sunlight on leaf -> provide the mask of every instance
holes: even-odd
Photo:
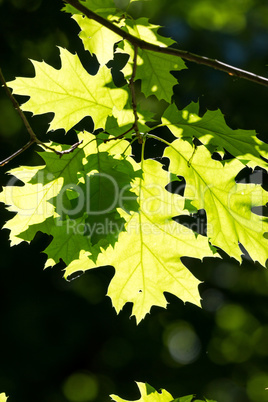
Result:
[[[152,387],[149,385],[145,383],[137,382],[137,385],[139,389],[141,396],[142,397],[134,402],[170,402],[174,400],[174,399],[170,393],[165,390],[161,390],[160,394]],[[130,402],[115,395],[111,395],[112,400],[116,402]]]
[[[62,187],[63,181],[62,177],[57,178],[44,185],[41,183],[31,184],[30,181],[35,175],[39,169],[36,167],[24,167],[24,169],[19,168],[11,170],[10,173],[15,176],[10,182],[14,186],[6,186],[0,196],[0,202],[4,202],[6,205],[10,205],[8,208],[9,211],[18,213],[3,226],[11,230],[10,239],[12,245],[20,243],[22,240],[19,236],[21,232],[25,231],[29,225],[38,224],[46,220],[46,218],[53,216],[54,217],[58,216],[53,205],[48,201],[57,195]],[[18,178],[26,184],[23,186],[15,186]]]
[[[177,84],[177,80],[170,74],[170,71],[178,71],[187,68],[181,58],[141,49],[138,51],[137,68],[135,79],[141,79],[141,88],[145,96],[155,95],[159,100],[163,99],[170,103],[173,92],[173,86]],[[128,32],[137,37],[150,43],[152,43],[161,47],[167,47],[174,43],[172,39],[161,36],[157,32],[160,27],[156,25],[150,24],[146,18],[141,18],[135,21],[126,20],[126,28]],[[126,78],[132,74],[134,51],[133,47],[126,40],[119,44],[117,52],[123,52],[129,54],[130,57],[127,63],[122,70]]]
[[[127,213],[119,209],[120,215],[125,221],[125,230],[119,234],[118,241],[114,247],[108,247],[98,258],[95,265],[88,261],[88,269],[101,265],[114,265],[116,273],[107,291],[117,312],[121,310],[125,303],[133,302],[133,313],[136,317],[138,323],[148,313],[153,305],[165,307],[167,303],[163,292],[169,292],[174,294],[185,302],[189,301],[200,306],[200,297],[198,291],[199,282],[181,262],[180,258],[186,255],[201,259],[206,256],[214,256],[206,237],[197,235],[189,229],[175,222],[172,217],[181,214],[188,214],[188,210],[184,210],[184,198],[168,192],[164,188],[170,181],[169,174],[163,170],[161,164],[152,160],[145,160],[142,165],[143,179],[136,179],[133,187],[137,195],[140,208],[138,212]],[[65,277],[69,276],[75,272],[79,266],[78,261],[74,261],[66,268]],[[85,258],[83,254],[83,265],[86,266]]]
[[[108,10],[116,8],[115,7],[115,5],[114,0],[86,0],[82,2],[84,6],[98,14],[101,13],[106,13],[108,8]],[[62,11],[63,11],[74,14],[81,14],[81,12],[79,11],[74,7],[68,4],[67,4],[63,7]]]
[[[128,211],[138,209],[137,196],[131,189],[130,181],[140,176],[139,167],[132,158],[128,158],[129,151],[122,155],[128,146],[128,142],[124,140],[106,143],[89,133],[79,134],[80,139],[84,138],[84,142],[72,153],[63,155],[62,158],[50,151],[40,153],[44,158],[47,164],[38,168],[26,168],[22,171],[18,169],[10,171],[26,184],[22,187],[6,187],[4,192],[0,194],[0,201],[10,204],[9,210],[18,213],[4,225],[11,230],[10,238],[15,245],[23,240],[31,241],[38,231],[52,235],[54,239],[44,251],[48,256],[47,266],[54,265],[62,259],[67,265],[79,256],[80,249],[88,251],[95,261],[100,251],[100,247],[105,248],[117,241],[119,232],[124,229],[124,220],[117,210],[118,206]],[[67,146],[53,144],[59,152]]]
[[[190,103],[183,111],[178,110],[174,104],[169,106],[163,115],[162,120],[163,125],[168,127],[171,132],[178,138],[196,137],[205,145],[210,147],[210,150],[219,152],[223,155],[227,151],[248,166],[254,168],[259,165],[268,171],[268,163],[262,157],[268,159],[268,145],[257,138],[255,130],[240,130],[242,129],[233,130],[228,127],[220,110],[214,111],[207,111],[202,118],[198,116],[199,108],[198,103]]]
[[[87,50],[92,54],[96,55],[100,65],[105,65],[108,61],[113,59],[113,54],[114,44],[122,39],[121,37],[102,25],[95,21],[80,15],[76,15],[72,17],[77,23],[81,29],[79,36],[83,43],[85,50]]]
[[[165,149],[164,155],[170,159],[170,165],[169,170],[173,173],[184,176],[186,181],[185,197],[192,199],[192,204],[198,209],[205,208],[207,216],[207,234],[213,245],[222,248],[226,253],[240,261],[242,252],[239,247],[239,242],[243,245],[253,260],[259,262],[264,266],[268,256],[268,240],[263,236],[263,232],[268,232],[268,224],[266,219],[258,215],[254,214],[251,210],[253,206],[260,206],[265,205],[268,201],[268,193],[262,189],[261,185],[249,183],[245,184],[235,182],[235,178],[244,165],[236,159],[222,162],[211,159],[211,153],[203,146],[199,146],[196,150],[186,141],[180,140],[175,140],[170,146]]]
[[[182,59],[178,58],[178,57],[145,50],[141,50],[139,54],[143,61],[142,68],[137,68],[136,79],[141,79],[141,89],[145,96],[155,95],[159,100],[163,99],[167,101],[167,102],[171,102],[171,98],[173,94],[173,88],[177,83],[177,79],[170,74],[170,71],[178,71],[186,68],[186,67]]]
[[[123,109],[128,98],[128,94],[124,89],[116,88],[112,82],[112,77],[109,69],[105,66],[101,67],[96,75],[92,76],[88,74],[82,65],[77,55],[74,55],[65,49],[60,48],[60,54],[62,66],[59,70],[55,69],[44,62],[31,61],[35,68],[36,76],[33,78],[18,78],[8,83],[15,93],[21,95],[27,95],[32,98],[22,105],[22,110],[33,112],[33,114],[42,114],[52,112],[56,115],[50,125],[49,130],[55,130],[61,128],[65,129],[66,132],[86,116],[91,116],[94,122],[95,129],[100,128],[104,128],[108,116],[112,115],[114,108],[119,110]]]

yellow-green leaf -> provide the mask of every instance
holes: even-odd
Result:
[[[128,98],[128,94],[124,89],[116,88],[112,82],[112,78],[110,70],[105,66],[101,67],[95,76],[89,75],[82,65],[77,55],[69,52],[65,49],[60,48],[60,54],[62,66],[59,70],[55,69],[44,62],[32,61],[36,74],[34,78],[18,78],[8,83],[15,94],[31,96],[29,100],[21,106],[23,110],[33,112],[33,114],[41,114],[53,112],[55,116],[50,125],[50,130],[55,130],[63,127],[66,132],[86,116],[91,116],[95,125],[95,129],[100,128],[104,128],[107,117],[113,114],[114,108],[122,110]]]
[[[141,89],[145,96],[155,95],[159,100],[163,99],[170,103],[173,93],[173,87],[178,81],[169,73],[172,71],[178,71],[186,67],[182,59],[178,57],[150,51],[139,49],[138,53],[135,79],[141,79]],[[163,37],[157,33],[159,26],[150,24],[146,18],[141,18],[135,21],[126,20],[126,29],[130,33],[138,38],[162,47],[170,46],[174,42],[172,39]],[[134,51],[133,47],[126,41],[124,41],[119,45],[118,52],[124,52],[130,55],[129,60],[122,70],[126,78],[132,75]]]
[[[199,282],[183,264],[180,259],[183,256],[189,256],[201,259],[206,256],[214,256],[206,237],[197,235],[189,229],[175,222],[172,217],[182,214],[188,214],[188,211],[184,210],[184,198],[169,192],[164,188],[170,181],[169,173],[163,170],[161,164],[152,160],[147,160],[142,163],[143,179],[136,179],[133,190],[137,193],[140,208],[138,212],[127,213],[119,209],[121,217],[126,221],[125,230],[119,234],[118,241],[114,247],[110,246],[98,257],[96,264],[89,260],[84,252],[80,254],[81,261],[77,260],[72,262],[66,269],[65,276],[67,277],[83,267],[87,269],[102,265],[113,265],[116,271],[109,287],[108,293],[117,312],[121,310],[125,303],[133,302],[133,311],[138,323],[148,313],[153,305],[165,307],[167,303],[163,292],[169,292],[174,294],[185,302],[187,301],[200,305],[200,297],[198,291]]]
[[[139,51],[140,61],[137,70],[136,79],[141,79],[141,89],[145,96],[155,95],[159,100],[163,99],[170,103],[173,92],[173,88],[177,83],[177,79],[169,72],[182,70],[186,67],[182,59],[178,57],[151,51],[143,50]]]
[[[48,201],[58,195],[63,183],[63,178],[59,177],[51,181],[44,185],[42,182],[33,184],[30,181],[36,174],[40,168],[43,169],[43,166],[39,167],[24,167],[24,169],[18,168],[14,169],[8,172],[17,177],[12,178],[9,186],[5,187],[3,191],[0,195],[0,202],[4,202],[6,205],[10,205],[8,208],[9,211],[18,213],[3,226],[11,230],[10,238],[12,245],[20,243],[22,240],[19,236],[19,234],[27,229],[29,225],[37,224],[43,222],[49,217],[58,215],[53,204]],[[23,186],[15,186],[18,178],[26,184]]]
[[[83,43],[85,50],[87,50],[92,54],[96,55],[100,65],[105,65],[108,61],[113,59],[114,48],[114,44],[123,38],[113,32],[109,29],[95,21],[78,14],[73,16],[73,18],[81,28],[79,35]]]
[[[258,261],[264,266],[268,256],[268,241],[264,234],[268,229],[267,219],[252,212],[252,207],[264,206],[268,201],[268,193],[259,185],[251,183],[236,183],[235,179],[237,175],[244,167],[242,163],[236,159],[222,162],[212,159],[210,153],[205,146],[198,146],[196,150],[188,142],[181,139],[175,141],[165,149],[164,155],[170,159],[170,171],[185,178],[186,182],[185,197],[192,199],[192,204],[198,209],[205,209],[207,216],[207,234],[213,245],[219,247],[231,256],[241,261],[241,253],[239,242],[243,245],[253,260]]]
[[[170,393],[165,390],[161,390],[161,392],[157,392],[154,388],[147,384],[139,382],[137,382],[137,385],[139,389],[141,396],[142,397],[134,402],[170,402],[174,400],[174,399]],[[130,402],[115,395],[111,395],[112,400],[116,402]]]
[[[256,136],[256,132],[252,130],[232,129],[226,124],[224,117],[220,110],[212,111],[207,111],[201,118],[198,114],[200,106],[193,102],[182,110],[178,110],[175,104],[170,105],[166,110],[162,118],[163,125],[168,127],[173,134],[178,138],[197,137],[204,145],[208,146],[210,150],[214,150],[223,155],[227,151],[237,158],[243,163],[252,168],[259,166],[268,170],[268,164],[264,159],[268,159],[268,144],[263,142]]]

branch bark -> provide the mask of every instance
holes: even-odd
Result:
[[[186,51],[168,47],[161,47],[140,39],[126,32],[111,22],[100,16],[87,8],[77,0],[63,0],[74,7],[87,17],[94,20],[114,32],[133,45],[142,49],[169,55],[176,56],[194,63],[200,64],[228,73],[229,75],[248,80],[264,86],[268,86],[268,78],[254,74],[254,73],[229,65],[220,61]]]
[[[0,167],[3,166],[29,148],[31,145],[35,143],[40,145],[46,149],[48,149],[54,152],[61,157],[65,154],[72,152],[82,143],[82,140],[72,145],[69,149],[62,151],[58,151],[39,140],[30,125],[25,115],[21,109],[17,101],[12,94],[6,83],[5,79],[2,72],[0,67],[0,81],[8,97],[11,101],[15,109],[18,113],[24,124],[30,136],[30,140],[24,146],[8,157],[2,161],[0,161]]]
[[[9,88],[7,87],[5,79],[2,73],[1,68],[0,71],[0,80],[3,85],[5,91],[8,97],[11,101],[15,109],[18,113],[24,124],[30,136],[31,141],[29,142],[33,143],[38,141],[38,140],[29,123],[26,117],[20,107],[17,101],[12,94]],[[27,146],[29,147],[31,144]]]

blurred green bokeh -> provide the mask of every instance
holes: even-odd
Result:
[[[137,327],[133,318],[129,319],[132,307],[128,304],[117,317],[105,293],[115,271],[110,266],[89,272],[69,283],[62,279],[62,265],[44,272],[43,268],[46,257],[41,252],[49,241],[48,236],[38,234],[31,245],[23,243],[10,249],[7,229],[0,232],[1,340],[0,391],[11,395],[7,402],[30,402],[109,401],[108,395],[113,393],[130,400],[139,398],[134,381],[146,381],[157,389],[166,388],[174,397],[196,393],[221,402],[264,402],[268,400],[268,317],[268,274],[266,270],[246,258],[241,266],[224,254],[222,260],[206,259],[202,262],[185,258],[186,265],[203,282],[200,286],[203,309],[182,302],[167,293],[169,304],[167,310],[153,308],[151,314]],[[134,2],[129,9],[135,17],[148,15],[153,23],[164,26],[162,33],[176,40],[181,48],[226,62],[267,77],[268,51],[268,5],[266,0],[208,0],[178,1],[154,0],[143,2]],[[59,12],[64,4],[59,0],[0,0],[0,27],[1,67],[7,81],[17,76],[33,76],[34,72],[29,59],[44,60],[56,68],[60,67],[58,46],[66,47],[73,52],[77,51],[88,70],[95,68],[96,62],[88,54],[84,54],[76,23],[66,14]],[[175,88],[174,100],[181,109],[192,101],[200,100],[201,110],[221,108],[231,128],[255,129],[263,140],[267,141],[267,89],[252,83],[236,79],[225,74],[205,67],[187,63],[189,69],[176,74],[179,84]],[[28,141],[27,132],[2,89],[0,95],[0,160],[4,159]],[[46,133],[52,115],[32,117],[27,113],[32,125],[40,140],[51,139],[72,144],[75,133]],[[6,170],[22,164],[34,164],[40,161],[33,147],[0,170],[0,185],[7,182]],[[156,106],[153,97],[145,102],[148,108],[164,108],[164,103]],[[147,157],[156,156],[159,152],[152,141],[152,147],[147,150]],[[0,203],[1,225],[9,216]],[[265,188],[267,189],[267,175],[261,172]],[[117,4],[127,5],[126,1],[116,0]]]

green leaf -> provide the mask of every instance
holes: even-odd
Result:
[[[128,19],[125,20],[126,27],[125,29],[132,35],[147,42],[152,43],[159,46],[166,47],[171,45],[176,42],[170,38],[164,37],[157,33],[160,26],[149,23],[148,18],[143,17],[136,20]]]
[[[8,85],[13,88],[14,93],[21,95],[28,95],[32,98],[22,105],[23,111],[30,111],[36,114],[40,114],[52,112],[56,115],[50,125],[50,130],[55,130],[61,128],[65,129],[66,132],[86,116],[91,116],[95,125],[95,129],[100,128],[104,128],[107,117],[113,114],[114,109],[122,110],[127,101],[128,95],[124,89],[117,88],[111,83],[112,79],[110,71],[106,66],[101,67],[95,76],[89,75],[83,67],[77,55],[74,55],[65,49],[60,49],[60,54],[62,65],[61,69],[57,70],[43,62],[32,61],[37,75],[33,78],[17,78],[13,81],[9,82]]]
[[[65,220],[49,218],[43,223],[36,225],[32,225],[24,232],[20,234],[20,237],[28,241],[32,240],[38,231],[52,235],[53,239],[44,252],[48,255],[48,259],[44,267],[53,266],[58,263],[62,259],[67,265],[74,259],[79,257],[79,253],[81,248],[88,250],[94,256],[94,249],[91,247],[90,236],[84,235],[85,229],[85,217],[76,220],[70,219],[68,218]]]
[[[16,244],[24,240],[31,241],[38,230],[50,234],[54,226],[53,219],[46,219],[52,217],[57,217],[62,215],[62,207],[65,202],[64,209],[71,208],[71,204],[65,196],[65,191],[77,185],[79,180],[79,172],[83,171],[83,158],[85,154],[84,150],[90,145],[78,145],[80,146],[71,153],[65,154],[61,157],[48,149],[46,152],[38,152],[47,165],[35,167],[21,167],[10,171],[9,174],[16,176],[11,180],[10,184],[16,185],[18,179],[26,184],[22,187],[6,187],[0,195],[0,201],[4,202],[11,205],[8,209],[13,212],[18,212],[15,217],[6,223],[5,227],[11,230],[10,238],[12,244]],[[57,151],[65,151],[70,146],[53,143],[49,145]],[[90,143],[96,137],[92,136],[87,143]],[[61,207],[58,212],[56,207],[60,205]],[[30,225],[31,230],[27,229]]]
[[[105,65],[108,61],[113,59],[114,49],[114,44],[122,40],[122,37],[118,35],[109,29],[104,26],[93,20],[80,15],[74,15],[73,18],[81,28],[79,35],[83,43],[85,50],[87,50],[92,54],[96,55],[100,65]],[[114,18],[114,15],[111,16]]]
[[[115,7],[115,5],[114,0],[83,0],[85,6],[95,12],[99,10],[103,10]]]
[[[163,126],[167,126],[174,135],[179,138],[195,137],[199,139],[204,145],[209,146],[209,149],[223,153],[227,151],[232,155],[237,158],[243,163],[252,168],[259,166],[268,169],[268,164],[261,157],[268,159],[268,145],[260,140],[256,136],[256,132],[252,130],[240,130],[242,129],[233,130],[228,127],[220,110],[214,111],[207,111],[202,118],[198,116],[198,111],[199,107],[197,103],[192,103],[184,109],[179,111],[174,104],[169,106],[162,117]]]
[[[174,399],[170,393],[163,389],[158,393],[153,387],[146,383],[137,382],[137,385],[139,389],[141,396],[141,398],[132,402],[195,402],[202,402],[198,398],[198,401],[194,395],[190,395]],[[113,401],[118,402],[131,402],[114,395],[110,395]],[[205,398],[202,401],[212,402],[217,402],[215,401],[209,400]]]
[[[115,4],[114,0],[85,0],[87,1],[83,1],[83,5],[91,10],[95,12],[104,11],[111,8],[115,8]]]
[[[206,256],[214,256],[206,238],[202,236],[197,236],[194,232],[172,220],[172,216],[189,213],[183,209],[185,201],[183,197],[170,193],[164,188],[170,181],[169,174],[163,170],[161,164],[152,160],[147,160],[142,163],[143,179],[137,179],[132,186],[138,197],[140,208],[138,212],[127,213],[119,209],[120,215],[125,221],[125,230],[119,234],[118,241],[114,247],[110,246],[98,257],[95,265],[91,263],[84,252],[80,253],[80,259],[72,262],[66,269],[65,276],[68,277],[78,270],[90,269],[102,265],[113,265],[116,272],[109,287],[108,293],[117,312],[121,310],[125,303],[133,302],[133,313],[136,317],[138,323],[148,313],[153,305],[166,307],[167,302],[162,292],[169,292],[174,294],[185,302],[189,301],[200,306],[200,297],[198,291],[198,281],[183,264],[179,259],[183,256],[189,256],[197,258],[202,258]]]
[[[42,170],[38,170],[35,176],[34,175],[30,182],[33,184],[40,182],[44,184],[48,183],[57,178],[62,177],[63,179],[63,185],[66,186],[69,184],[76,184],[78,181],[78,173],[83,169],[84,145],[80,145],[75,150],[69,153],[64,154],[61,158],[54,152],[50,150],[46,150],[45,152],[39,152],[39,154],[45,162],[45,165]],[[62,152],[70,148],[71,146],[54,143],[48,144],[56,151]],[[81,140],[84,137],[80,136]]]
[[[185,178],[186,182],[185,197],[192,199],[192,204],[198,209],[205,208],[207,216],[207,234],[212,244],[222,249],[231,256],[241,261],[241,251],[239,247],[239,242],[243,245],[253,260],[259,262],[264,266],[268,256],[268,241],[262,233],[268,232],[268,224],[266,219],[252,212],[252,207],[265,205],[268,200],[268,193],[264,191],[260,185],[236,183],[235,178],[243,168],[243,164],[236,159],[222,162],[213,160],[208,150],[203,146],[198,146],[196,150],[185,140],[175,140],[170,146],[165,149],[164,155],[170,159],[170,171]]]
[[[141,89],[145,96],[155,95],[160,100],[162,99],[170,103],[173,92],[173,87],[177,84],[177,80],[174,76],[170,74],[170,71],[179,71],[186,68],[186,67],[182,59],[178,57],[145,50],[139,51],[139,55],[143,62],[139,62],[136,75],[136,79],[141,79]]]
[[[52,180],[46,184],[39,183],[33,184],[29,181],[36,175],[39,170],[44,168],[39,166],[40,167],[26,167],[13,169],[9,173],[15,176],[10,183],[10,186],[5,187],[3,191],[0,195],[0,202],[4,202],[6,205],[10,205],[7,210],[18,213],[3,226],[11,230],[10,236],[11,244],[12,245],[20,243],[23,240],[18,236],[27,229],[29,225],[39,224],[44,221],[49,217],[58,217],[54,205],[49,202],[53,197],[58,195],[62,187],[64,179],[60,177]],[[18,179],[24,182],[24,186],[14,186]]]
[[[73,259],[79,258],[79,253],[81,249],[85,250],[90,253],[92,259],[96,260],[100,247],[105,248],[117,241],[119,232],[124,229],[124,220],[119,214],[116,208],[120,207],[128,211],[138,209],[137,195],[131,191],[130,181],[141,175],[137,164],[128,155],[130,151],[125,152],[129,145],[127,141],[108,142],[104,144],[102,139],[88,133],[78,135],[80,140],[84,138],[83,143],[71,153],[63,155],[61,158],[51,151],[40,153],[46,162],[46,166],[42,167],[23,169],[24,174],[22,178],[20,168],[12,171],[26,183],[23,187],[7,187],[1,195],[0,200],[8,204],[10,197],[15,196],[18,203],[21,198],[20,208],[15,209],[14,205],[10,210],[18,213],[4,226],[12,230],[10,237],[14,245],[22,240],[31,241],[38,231],[52,235],[54,239],[45,251],[49,258],[45,266],[56,264],[60,258],[68,265]],[[67,146],[52,144],[58,151],[62,151]],[[55,180],[58,186],[55,191]],[[40,218],[40,212],[45,211]]]
[[[49,150],[45,152],[39,152],[39,154],[47,165],[35,167],[22,167],[11,170],[9,174],[16,176],[11,180],[10,184],[14,185],[18,184],[18,179],[26,184],[22,187],[6,187],[0,195],[0,201],[11,205],[8,209],[13,212],[17,212],[16,216],[6,223],[5,227],[11,230],[10,238],[12,245],[16,244],[24,240],[31,241],[38,230],[44,231],[49,234],[54,226],[53,219],[46,219],[52,217],[57,217],[62,215],[62,207],[64,203],[64,209],[71,209],[71,204],[65,196],[66,189],[72,188],[78,184],[79,178],[79,172],[83,171],[83,157],[85,157],[84,149],[86,149],[86,145],[78,145],[80,146],[71,153],[63,155],[62,157]],[[63,151],[69,148],[69,146],[52,143],[49,145],[57,151]],[[89,138],[89,143],[93,140],[94,136]],[[30,225],[31,230],[27,229]]]
[[[139,389],[141,396],[142,397],[135,402],[169,402],[173,401],[173,398],[171,394],[165,390],[161,390],[160,394],[150,386],[148,388],[148,384],[140,383],[142,382],[137,382],[137,385]],[[126,400],[119,397],[115,395],[110,395],[113,401],[118,402],[130,402]],[[149,388],[149,393],[148,391]]]
[[[85,164],[85,170],[89,172],[97,172],[87,176],[85,180],[85,184],[81,186],[85,194],[90,194],[90,204],[88,204],[90,211],[83,210],[87,215],[85,222],[93,244],[101,242],[101,246],[104,247],[111,244],[113,247],[118,238],[118,233],[123,230],[125,222],[116,209],[120,207],[127,211],[134,211],[138,209],[137,196],[131,190],[130,181],[140,174],[133,169],[133,165],[126,159],[117,160],[106,152],[97,152],[99,153],[89,155],[87,159],[87,164]]]
[[[84,6],[98,14],[101,12],[107,12],[107,9],[114,9],[115,5],[114,0],[87,0],[80,3],[84,5]],[[79,11],[74,7],[68,4],[67,4],[62,8],[62,12],[63,11],[74,14],[81,14],[81,12]]]
[[[0,402],[6,402],[8,398],[8,396],[7,398],[5,393],[1,393],[0,396]]]
[[[117,136],[122,134],[129,130],[130,130],[130,139],[134,131],[133,127],[134,123],[134,116],[133,111],[130,105],[126,105],[123,111],[117,112],[116,110],[112,117],[109,116],[106,123],[105,131],[113,136]],[[145,123],[149,121],[153,121],[153,115],[150,111],[144,110],[140,110],[139,104],[137,108],[138,124],[138,128],[141,133],[148,132],[151,130]]]
[[[135,79],[141,79],[141,89],[145,96],[155,95],[159,100],[163,99],[170,103],[173,94],[172,87],[177,84],[177,80],[170,74],[170,71],[178,71],[186,67],[182,59],[178,57],[163,54],[146,50],[139,50],[138,53],[136,74]],[[169,46],[175,42],[172,39],[166,38],[158,34],[159,26],[150,24],[146,18],[141,18],[135,21],[129,20],[125,21],[126,25],[125,29],[131,34],[150,43],[163,47]],[[126,41],[119,45],[117,52],[124,52],[130,55],[129,61],[122,70],[126,78],[131,77],[133,66],[134,48]]]

